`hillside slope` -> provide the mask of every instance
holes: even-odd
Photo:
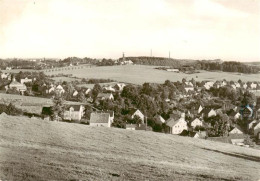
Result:
[[[157,133],[141,131],[130,131],[121,129],[100,127],[90,127],[85,125],[57,122],[49,122],[33,119],[18,117],[0,116],[0,180],[66,180],[70,179],[107,180],[188,180],[258,180],[260,177],[259,151],[249,148],[244,148],[227,144]]]

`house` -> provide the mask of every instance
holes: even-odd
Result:
[[[210,117],[216,116],[217,114],[215,110],[208,108],[204,108],[201,112],[202,117],[204,117],[204,116],[209,118]]]
[[[155,118],[155,121],[156,123],[161,125],[166,122],[164,118],[159,115],[157,115],[153,118]]]
[[[138,109],[130,109],[129,114],[130,114],[132,119],[136,116],[138,116],[142,121],[143,124],[144,122],[144,116],[140,110]]]
[[[232,84],[231,87],[236,90],[237,86],[236,88],[235,84]]]
[[[135,124],[126,124],[126,129],[129,130],[136,130],[137,125]]]
[[[241,86],[245,89],[247,89],[247,87],[248,87],[246,83],[245,83]]]
[[[126,60],[124,61],[120,64],[128,65],[132,65],[134,63],[130,60]]]
[[[97,113],[109,113],[110,115],[110,122],[113,123],[114,121],[114,111],[106,110],[108,111],[97,111]]]
[[[25,85],[18,82],[17,82],[15,78],[14,77],[12,81],[8,86],[8,88],[11,89],[15,88],[16,89],[23,94],[27,89],[27,87]]]
[[[78,91],[76,90],[75,90],[72,95],[74,97],[78,95]]]
[[[258,85],[252,82],[250,85],[251,90],[252,89],[256,89],[257,86]]]
[[[112,124],[110,120],[111,120],[110,118],[110,114],[108,113],[101,112],[103,113],[92,112],[94,113],[91,113],[90,118],[89,125],[91,126],[95,126],[99,127],[100,126],[107,127],[111,127],[111,123]]]
[[[85,95],[88,95],[90,93],[91,89],[89,88],[87,88],[85,92]]]
[[[114,87],[114,89],[118,91],[122,91],[123,89],[126,85],[123,83],[117,83]]]
[[[186,81],[185,84],[187,86],[189,86],[193,87],[194,85],[193,86],[192,82]]]
[[[6,70],[12,70],[12,67],[6,67]]]
[[[104,90],[106,91],[115,92],[115,89],[110,85],[108,86],[103,87]]]
[[[106,100],[106,99],[110,100],[114,100],[114,97],[112,93],[99,93],[97,97],[98,100]]]
[[[63,117],[64,121],[65,120],[75,121],[80,122],[80,121],[82,118],[84,114],[84,106],[82,105],[70,105],[65,109]]]
[[[193,91],[194,91],[194,87],[189,85],[185,86],[184,88],[186,92]]]
[[[204,108],[200,105],[198,109],[198,114],[200,114],[203,109]]]
[[[32,79],[28,79],[27,77],[24,79],[22,79],[20,80],[21,84],[27,83],[28,82],[32,82]]]
[[[223,82],[222,80],[220,84],[221,86],[222,87],[227,85],[227,82],[223,80]]]
[[[233,129],[230,129],[232,130],[228,133],[231,134],[244,134],[242,128],[240,126],[236,125],[235,125]]]
[[[236,82],[234,84],[236,88],[240,88],[241,87],[240,83]]]
[[[209,90],[212,86],[213,88],[214,83],[215,82],[209,81],[205,83],[204,86],[206,90]]]
[[[199,119],[198,118],[194,119],[191,123],[191,126],[194,128],[198,126],[201,126],[199,127],[203,126],[203,122]]]
[[[259,122],[255,125],[254,130],[254,136],[257,136],[260,132],[260,122]]]
[[[233,110],[229,116],[234,120],[236,120],[240,118],[241,116],[242,115],[238,112],[234,111]]]
[[[6,79],[11,75],[9,73],[1,73],[1,79]]]
[[[183,132],[183,130],[188,130],[187,122],[185,120],[185,115],[183,116],[182,114],[181,118],[177,119],[178,120],[171,118],[169,119],[166,124],[170,129],[169,128],[169,133],[172,134],[179,134]]]
[[[59,85],[54,89],[60,93],[65,93],[65,92],[64,88],[60,85]]]

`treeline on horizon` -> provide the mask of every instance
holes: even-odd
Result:
[[[214,71],[216,70],[226,72],[231,72],[248,73],[257,73],[260,71],[260,67],[244,65],[246,64],[239,62],[229,61],[221,63],[215,62],[204,61],[200,61],[198,65],[196,65],[196,67],[203,70]]]

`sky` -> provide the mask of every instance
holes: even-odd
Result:
[[[41,58],[45,57],[60,58],[64,58],[74,56],[80,57],[103,58],[112,58],[116,59],[122,56],[122,51],[127,56],[150,56],[152,51],[152,56],[168,57],[170,52],[171,58],[186,59],[221,59],[227,61],[260,61],[260,0],[108,0],[0,0],[0,58]]]

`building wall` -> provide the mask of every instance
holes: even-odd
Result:
[[[175,125],[171,128],[171,133],[174,134],[180,134],[183,130],[187,130],[188,129],[187,124],[187,122],[183,120],[180,121]]]
[[[103,127],[111,127],[110,122],[108,123],[90,123],[90,126]]]

